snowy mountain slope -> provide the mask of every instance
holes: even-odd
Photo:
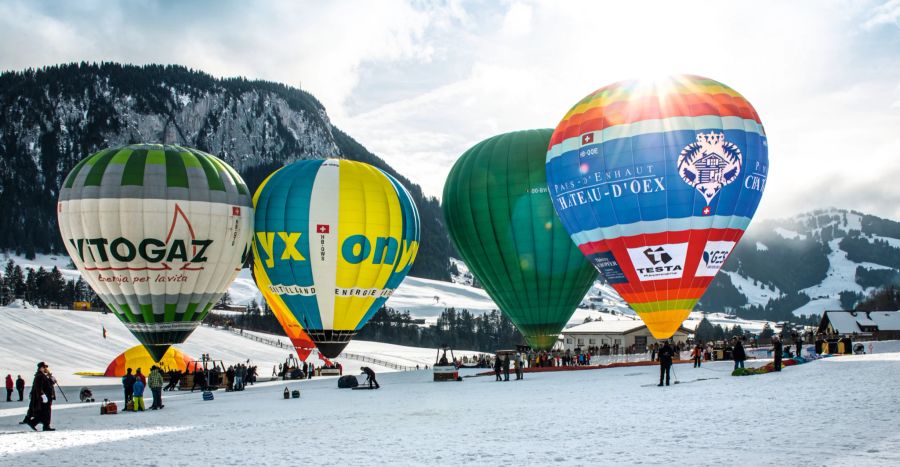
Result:
[[[0,308],[0,375],[21,374],[29,380],[38,361],[46,361],[63,386],[121,384],[116,378],[83,377],[73,374],[77,372],[103,372],[109,363],[122,352],[139,343],[112,314],[58,310]],[[290,351],[248,339],[232,332],[201,326],[178,348],[198,360],[203,353],[229,364],[250,360],[260,368],[260,376],[269,377],[273,366],[284,361]],[[402,347],[376,343],[352,342],[350,348],[354,353],[380,355],[386,361],[395,360],[401,365],[433,364],[435,350]],[[348,372],[358,373],[360,366],[369,365],[378,372],[394,371],[393,369],[355,360],[338,358]],[[102,327],[108,330],[108,338],[102,338]]]

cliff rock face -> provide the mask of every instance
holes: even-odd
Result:
[[[420,210],[423,234],[419,256],[411,274],[438,279],[449,279],[448,256],[451,250],[436,198],[424,198],[420,189],[332,125],[323,106],[309,93],[275,83],[237,79],[219,79],[181,67],[152,65],[140,67],[108,63],[99,65],[82,63],[0,74],[0,201],[4,214],[0,219],[0,248],[27,253],[64,251],[56,225],[55,206],[59,187],[69,170],[82,158],[106,147],[143,142],[172,143],[192,147],[214,154],[234,166],[253,190],[270,171],[296,160],[344,157],[369,163],[392,174],[408,187]]]

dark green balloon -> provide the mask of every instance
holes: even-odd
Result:
[[[535,349],[550,349],[556,342],[559,334],[597,277],[597,271],[577,248],[561,224],[553,207],[546,183],[545,160],[552,129],[541,129],[502,134],[483,141],[464,153],[451,170],[444,187],[443,208],[450,234],[464,261],[489,294]]]

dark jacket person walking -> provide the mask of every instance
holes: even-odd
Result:
[[[663,386],[664,379],[666,386],[670,385],[670,372],[673,361],[674,351],[667,340],[659,351],[660,371],[660,381],[658,386]]]
[[[55,398],[54,386],[49,374],[49,369],[45,362],[40,362],[34,379],[32,389],[30,395],[30,404],[29,409],[31,413],[31,417],[26,422],[32,429],[36,431],[36,425],[40,422],[43,426],[43,431],[56,431],[50,426],[51,420],[52,403]]]

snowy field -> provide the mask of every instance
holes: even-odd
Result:
[[[782,373],[743,377],[729,377],[730,362],[708,364],[699,369],[677,364],[674,372],[680,384],[656,388],[657,367],[637,367],[585,371],[527,374],[525,380],[496,383],[491,376],[467,378],[462,382],[433,383],[427,371],[380,374],[382,389],[375,391],[338,390],[333,379],[287,384],[302,391],[301,399],[282,400],[283,383],[262,384],[240,393],[217,393],[214,401],[204,402],[198,393],[166,397],[164,411],[99,416],[97,405],[59,404],[54,411],[55,433],[35,433],[17,424],[25,408],[0,411],[0,462],[7,465],[192,465],[236,464],[249,457],[261,465],[426,465],[633,465],[637,464],[752,465],[897,465],[900,460],[900,437],[895,424],[900,411],[900,380],[891,376],[900,372],[900,353],[829,358],[786,369]]]

